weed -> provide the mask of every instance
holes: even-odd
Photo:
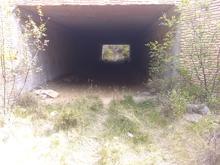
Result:
[[[71,108],[69,107],[65,107],[60,113],[58,117],[55,121],[54,129],[55,128],[57,130],[70,130],[68,129],[73,128],[77,126],[77,123],[78,119],[80,116],[81,115],[79,111]]]
[[[172,119],[179,118],[183,116],[183,115],[186,111],[186,106],[189,100],[188,99],[187,95],[184,91],[173,89],[172,91],[167,94],[162,94],[160,98],[160,103],[162,106],[163,113],[168,117]]]
[[[135,103],[132,98],[133,97],[128,96],[120,103],[122,104],[124,109],[129,110],[129,108],[131,112],[129,113],[133,113],[141,122],[148,124],[146,125],[159,126],[166,126],[167,122],[166,118],[161,114],[159,110],[160,110],[159,107],[156,106],[154,102],[147,100],[141,103]]]
[[[142,144],[148,144],[150,141],[150,137],[147,133],[142,131],[142,127],[145,126],[150,125],[147,123],[155,123],[156,126],[160,121],[161,123],[164,121],[160,114],[161,113],[156,112],[154,108],[154,105],[150,102],[146,102],[138,104],[134,102],[132,98],[130,96],[126,96],[124,100],[120,101],[112,101],[109,108],[109,116],[105,124],[107,128],[105,135],[109,138],[115,137],[120,137],[131,142],[135,145]],[[163,125],[164,123],[163,124],[159,124],[159,125]]]
[[[109,133],[107,133],[111,136],[123,136],[127,135],[128,131],[129,132],[133,134],[137,132],[138,128],[138,127],[137,123],[136,123],[132,121],[128,118],[124,116],[120,115],[109,115],[111,116],[107,119],[106,124],[106,128],[107,126]]]
[[[103,108],[103,104],[101,99],[99,97],[95,96],[86,96],[88,97],[79,98],[79,99],[75,101],[74,106],[77,106],[75,107],[81,110],[84,111],[90,110],[95,112],[99,111]]]
[[[202,134],[213,132],[213,131],[218,125],[211,117],[207,116],[208,117],[205,117],[202,119],[197,123],[192,123],[189,127],[188,125],[188,129],[192,131],[198,135],[204,135]]]
[[[120,153],[118,149],[119,148],[117,148],[114,146],[108,145],[110,144],[105,144],[99,152],[100,158],[98,162],[99,165],[113,165],[118,164],[120,157]]]
[[[29,107],[25,108],[21,107],[17,106],[19,107],[15,107],[14,112],[15,115],[19,117],[24,118],[30,117],[32,120],[43,119],[47,118],[47,116],[44,111],[42,111],[39,109],[35,107]]]
[[[171,107],[173,114],[174,117],[179,117],[183,115],[186,111],[186,107],[187,101],[186,97],[184,97],[183,93],[180,91],[176,90],[172,90],[172,92],[170,94],[170,99]]]
[[[100,111],[103,107],[103,105],[101,101],[98,97],[90,96],[89,97],[81,98],[78,99],[72,103],[63,106],[56,119],[54,120],[55,124],[55,126],[54,124],[56,130],[68,130],[72,128],[76,128],[78,126],[85,127],[89,125],[96,120],[95,118],[97,111]]]
[[[17,102],[16,102],[18,106],[25,108],[28,107],[37,107],[38,105],[38,99],[31,93],[28,92],[23,94],[17,99]]]
[[[137,145],[141,144],[141,145],[145,144],[149,144],[151,142],[150,137],[147,133],[138,133],[140,134],[136,134],[132,139],[133,144]]]

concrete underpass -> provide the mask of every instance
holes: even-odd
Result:
[[[58,5],[56,6],[43,6],[42,8],[45,16],[50,18],[47,24],[47,36],[50,42],[48,47],[46,48],[46,52],[42,53],[40,62],[41,62],[46,81],[56,80],[66,76],[71,75],[80,80],[80,82],[88,82],[88,79],[98,83],[112,83],[116,84],[141,83],[148,75],[148,67],[149,55],[145,44],[150,41],[161,38],[164,32],[164,31],[159,25],[158,19],[166,12],[170,13],[173,9],[173,5],[108,5],[102,6],[88,5]],[[130,55],[129,59],[121,62],[106,62],[102,60],[102,46],[105,44],[128,44],[130,47]],[[32,15],[35,19],[36,11],[36,6],[19,6],[22,12],[22,13]]]

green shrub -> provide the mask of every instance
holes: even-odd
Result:
[[[26,92],[28,93],[25,93],[21,95],[20,96],[17,100],[16,103],[17,105],[24,108],[29,107],[37,107],[38,105],[38,100],[36,96],[35,97],[32,93]]]
[[[150,143],[151,139],[150,141],[150,136],[146,133],[138,133],[140,134],[136,134],[132,139],[132,142],[136,145],[142,144],[146,144]]]
[[[170,95],[170,98],[171,108],[174,116],[177,117],[182,116],[186,111],[186,107],[187,101],[186,97],[185,97],[183,92],[179,91],[173,90],[172,91]]]
[[[72,128],[75,128],[77,125],[77,121],[79,120],[80,116],[81,115],[79,111],[76,110],[69,107],[70,108],[66,108],[66,106],[59,114],[59,115],[55,121],[54,128],[57,130],[68,130]]]
[[[88,96],[90,97],[83,97],[76,100],[74,102],[63,106],[58,113],[57,117],[54,120],[54,126],[56,130],[69,130],[73,128],[80,127],[85,127],[89,125],[93,122],[96,121],[96,113],[101,110],[102,110],[103,106],[102,102],[98,97],[92,96]]]
[[[162,104],[163,114],[164,112],[166,116],[172,118],[178,118],[182,116],[186,111],[186,106],[189,101],[189,97],[187,93],[187,92],[179,90],[173,89],[172,91],[167,94],[162,94],[160,98],[160,103]]]
[[[112,115],[108,118],[106,122],[106,126],[108,129],[108,135],[109,133],[110,137],[115,136],[126,136],[128,132],[129,133],[135,134],[138,130],[139,129],[137,123],[136,123],[132,121],[128,118],[124,116],[117,114],[119,115]]]
[[[214,112],[219,114],[220,112],[220,97],[216,95],[216,96],[213,95],[209,97],[207,102],[209,107],[214,111]]]
[[[96,112],[102,110],[103,106],[102,100],[99,97],[95,96],[86,96],[88,97],[83,97],[76,100],[74,104],[74,106],[77,106],[75,107],[83,111],[90,110]]]
[[[187,127],[188,129],[192,131],[198,135],[202,135],[206,133],[206,134],[212,132],[218,127],[219,127],[218,123],[216,123],[216,122],[212,117],[206,116],[208,117],[205,117],[197,123],[193,123]]]
[[[106,145],[105,144],[99,152],[100,158],[97,164],[100,165],[114,165],[119,164],[120,156],[120,149],[119,151],[118,147],[113,146],[109,144]]]

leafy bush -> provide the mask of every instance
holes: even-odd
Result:
[[[182,116],[186,111],[186,106],[189,101],[189,97],[187,93],[187,92],[179,90],[174,89],[171,91],[167,93],[169,94],[162,94],[160,97],[160,103],[162,104],[162,108],[164,113],[167,117],[173,118],[177,118]]]
[[[170,53],[171,51],[172,46],[176,31],[176,27],[178,23],[179,19],[177,16],[173,16],[169,17],[165,14],[161,17],[160,18],[161,23],[160,25],[164,26],[164,27],[169,29],[164,35],[164,36],[161,42],[157,41],[153,41],[146,44],[150,51],[149,53],[150,55],[149,72],[150,76],[152,79],[156,78],[160,78],[164,77],[164,74],[171,69],[171,65],[175,64],[172,62],[175,60],[174,56]]]
[[[171,92],[169,97],[171,105],[171,109],[173,114],[171,114],[175,117],[178,117],[183,115],[186,111],[186,109],[187,101],[188,101],[186,97],[182,91],[175,90],[171,90],[173,91]]]

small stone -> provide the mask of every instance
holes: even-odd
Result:
[[[187,113],[189,114],[185,114],[184,117],[185,120],[193,123],[197,123],[204,117],[202,115],[194,113],[194,114]]]
[[[133,138],[135,136],[131,133],[129,132],[127,133],[128,137]]]

